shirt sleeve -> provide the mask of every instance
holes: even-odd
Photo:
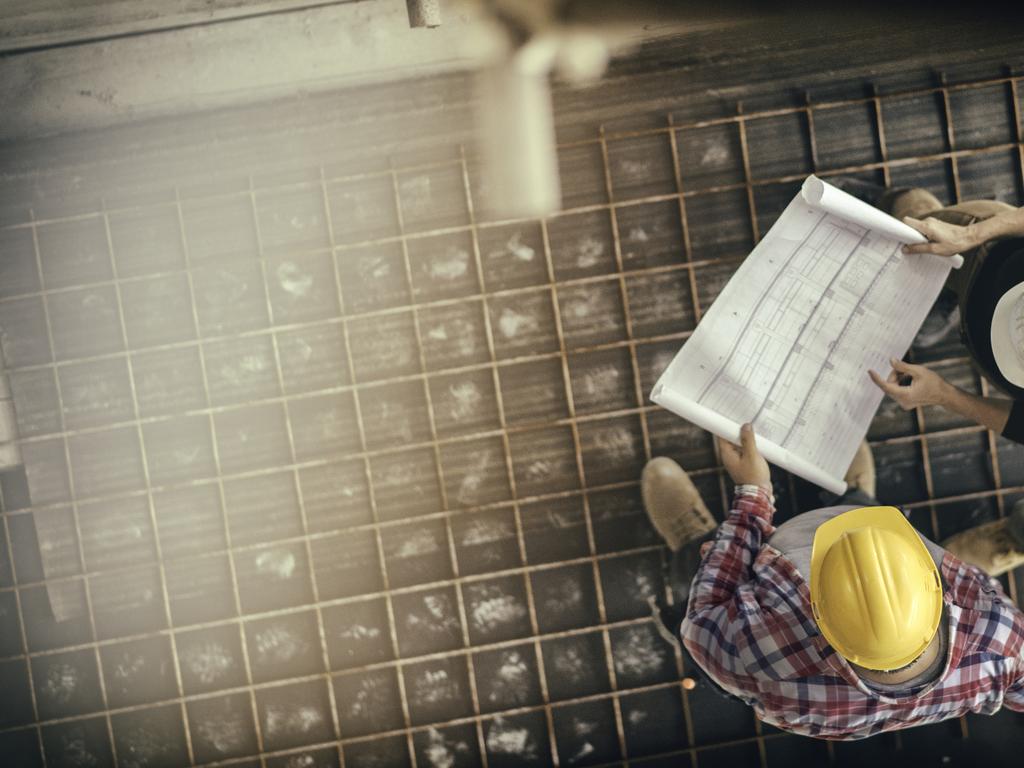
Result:
[[[737,486],[732,509],[706,553],[693,583],[686,618],[681,628],[682,641],[694,660],[724,688],[738,696],[749,699],[756,691],[756,681],[747,671],[740,657],[739,643],[746,644],[740,635],[751,632],[750,616],[756,617],[759,610],[753,587],[753,565],[764,541],[773,531],[774,502],[769,492],[757,486]]]
[[[1013,402],[1007,422],[1002,432],[1002,436],[1014,442],[1024,444],[1024,400],[1018,399]]]
[[[1016,672],[1016,676],[1013,682],[1006,690],[1004,698],[1004,704],[1008,709],[1019,712],[1024,712],[1024,655],[1018,658],[1015,666]]]

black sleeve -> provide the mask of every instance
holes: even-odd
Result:
[[[1016,399],[1013,403],[1007,422],[1002,433],[1002,436],[1016,443],[1024,444],[1024,399]]]

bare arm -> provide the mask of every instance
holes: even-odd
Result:
[[[1024,235],[1024,208],[1018,208],[966,226],[950,224],[931,217],[921,220],[906,216],[903,221],[929,239],[929,243],[906,245],[902,248],[904,253],[932,253],[944,256],[949,256],[971,250],[985,242],[1000,237]]]
[[[870,376],[876,385],[892,398],[905,410],[924,405],[937,405],[954,412],[999,434],[1005,429],[1013,403],[1007,399],[980,396],[969,393],[947,382],[938,374],[923,366],[910,364],[897,360],[892,360],[893,369],[888,378],[884,380],[876,371],[869,371]],[[901,377],[905,383],[901,385]]]

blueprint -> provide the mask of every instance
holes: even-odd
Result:
[[[735,274],[654,387],[650,398],[664,407],[726,439],[737,441],[741,423],[753,423],[761,452],[768,460],[837,494],[845,490],[844,475],[884,395],[868,378],[868,368],[888,374],[890,359],[903,357],[953,267],[962,264],[961,257],[945,258],[932,255],[903,255],[900,248],[903,243],[924,241],[913,229],[812,176]]]

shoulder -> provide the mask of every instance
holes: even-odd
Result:
[[[1019,656],[1024,648],[1024,616],[1003,591],[999,583],[978,568],[963,562],[947,553],[942,564],[942,573],[948,584],[950,598],[961,610],[957,630],[967,636],[968,652],[994,654],[1011,657]]]

